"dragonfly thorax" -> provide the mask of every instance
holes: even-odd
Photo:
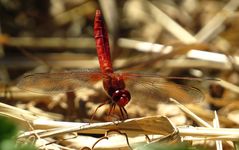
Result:
[[[125,84],[123,78],[123,76],[119,74],[106,74],[103,79],[103,86],[108,95],[111,97],[112,101],[118,105],[118,106],[123,107],[129,102],[131,98],[130,94],[125,88]]]
[[[119,107],[123,107],[130,101],[131,97],[130,93],[126,90],[124,89],[120,89],[122,90],[117,90],[113,93],[112,98],[112,99]]]

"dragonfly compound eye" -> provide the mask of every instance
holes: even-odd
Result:
[[[127,90],[121,89],[123,90],[117,90],[113,93],[112,98],[115,103],[118,103],[116,104],[120,107],[123,107],[129,102],[131,98],[130,94]]]

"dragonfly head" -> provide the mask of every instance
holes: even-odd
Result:
[[[130,101],[131,97],[130,93],[126,90],[124,89],[120,89],[122,90],[117,90],[113,93],[112,98],[112,99],[119,107],[123,107]]]

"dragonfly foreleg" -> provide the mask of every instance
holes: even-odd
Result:
[[[129,119],[128,114],[125,108],[124,107],[120,107],[120,110],[123,117],[123,119],[128,119],[128,117]],[[126,115],[126,118],[123,116]]]
[[[95,115],[99,108],[103,106],[104,105],[109,104],[109,101],[108,100],[98,106],[97,107],[91,117],[91,122],[93,120]]]

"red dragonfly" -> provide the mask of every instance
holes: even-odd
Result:
[[[49,73],[41,73],[24,76],[19,82],[18,87],[26,90],[35,92],[40,93],[51,93],[68,92],[76,90],[81,87],[90,87],[95,83],[101,80],[103,81],[103,88],[108,97],[108,99],[103,103],[96,108],[95,112],[103,105],[110,104],[109,115],[110,115],[115,111],[115,107],[118,106],[123,119],[129,117],[125,108],[124,108],[131,100],[136,101],[144,102],[145,104],[150,103],[153,101],[168,101],[170,97],[180,101],[188,102],[201,101],[204,97],[201,91],[196,88],[181,85],[177,85],[165,80],[182,80],[201,81],[201,79],[193,78],[171,77],[162,77],[158,75],[145,74],[129,73],[115,73],[112,67],[108,37],[108,33],[104,24],[103,17],[100,10],[97,9],[94,24],[94,35],[96,43],[96,47],[100,66],[100,71],[89,71],[89,70],[73,72]]]

